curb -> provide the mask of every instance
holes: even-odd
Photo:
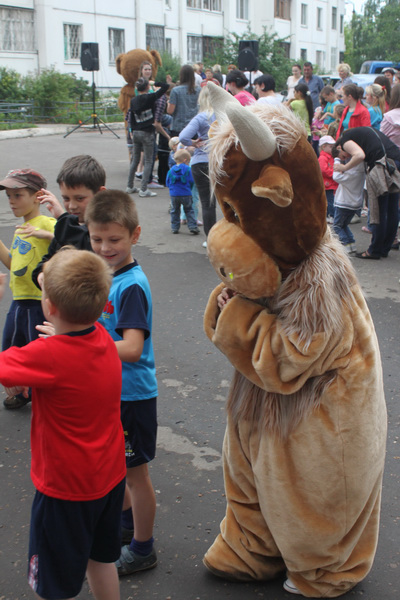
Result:
[[[38,137],[54,135],[64,135],[75,127],[75,125],[65,124],[53,125],[22,129],[0,131],[0,140],[15,139],[31,137]],[[106,123],[111,129],[120,130],[124,130],[124,123],[117,122],[119,123]],[[92,125],[85,125],[79,129],[80,133],[86,133],[95,129]],[[103,134],[108,130],[102,126],[101,126]]]

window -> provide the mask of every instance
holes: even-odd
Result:
[[[337,9],[336,7],[332,7],[332,29],[335,30],[337,29]]]
[[[303,26],[307,26],[307,12],[308,6],[305,4],[301,4],[301,25]]]
[[[210,60],[210,62],[215,61],[215,55],[219,48],[221,48],[223,44],[223,38],[218,38],[206,36],[202,36],[202,60]]]
[[[166,38],[165,41],[165,50],[168,54],[172,55],[172,42],[171,38]]]
[[[307,49],[301,49],[300,52],[300,56],[302,61],[307,61]]]
[[[188,8],[200,9],[213,11],[217,12],[221,12],[221,0],[187,0],[186,4]]]
[[[290,43],[286,42],[280,42],[280,45],[283,50],[284,54],[285,57],[289,59],[290,57]]]
[[[82,38],[82,25],[76,24],[64,24],[64,56],[65,60],[79,60],[80,58]]]
[[[317,10],[317,28],[318,30],[322,30],[322,18],[323,12],[322,8],[318,7]]]
[[[340,34],[343,34],[344,32],[344,15],[340,15]]]
[[[275,17],[283,19],[290,20],[290,0],[275,0]]]
[[[337,58],[337,49],[336,47],[332,47],[331,50],[331,70],[333,71],[335,70],[338,63]]]
[[[125,52],[125,31],[122,29],[118,29],[110,28],[108,29],[109,49],[109,62],[115,62],[116,57],[120,54]]]
[[[320,72],[324,70],[325,62],[325,53],[326,52],[317,50],[316,53],[316,63],[319,68]]]
[[[188,62],[193,63],[202,62],[202,40],[201,36],[187,35],[187,56]]]
[[[248,20],[248,0],[237,0],[236,5],[236,15],[237,19]]]
[[[2,7],[0,10],[0,50],[5,51],[20,51],[31,52],[35,51],[34,18],[34,11],[30,10],[9,8]]]
[[[146,24],[146,47],[155,50],[159,51],[160,53],[164,52],[165,47],[164,28],[163,26],[154,25]]]

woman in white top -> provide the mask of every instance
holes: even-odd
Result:
[[[294,99],[294,89],[302,75],[301,68],[302,67],[298,64],[294,64],[292,67],[292,75],[288,77],[287,82],[287,83],[288,92],[286,100]]]

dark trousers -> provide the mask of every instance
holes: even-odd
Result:
[[[209,176],[209,167],[208,163],[198,163],[191,166],[193,178],[197,187],[202,207],[202,211],[204,231],[207,236],[212,227],[216,222],[216,200],[215,196],[211,194]]]
[[[399,193],[391,193],[378,197],[379,213],[379,224],[370,224],[370,228],[372,232],[371,244],[368,249],[369,254],[377,256],[387,256],[396,237],[398,225],[398,213]]]

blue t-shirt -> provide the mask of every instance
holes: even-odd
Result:
[[[131,363],[122,361],[122,387],[121,400],[126,401],[146,400],[157,397],[158,393],[153,349],[151,336],[152,320],[152,301],[150,287],[146,275],[136,261],[115,272],[110,291],[108,300],[99,321],[106,329],[114,341],[122,340],[123,329],[140,329],[144,331],[144,345],[142,354],[139,361]]]

